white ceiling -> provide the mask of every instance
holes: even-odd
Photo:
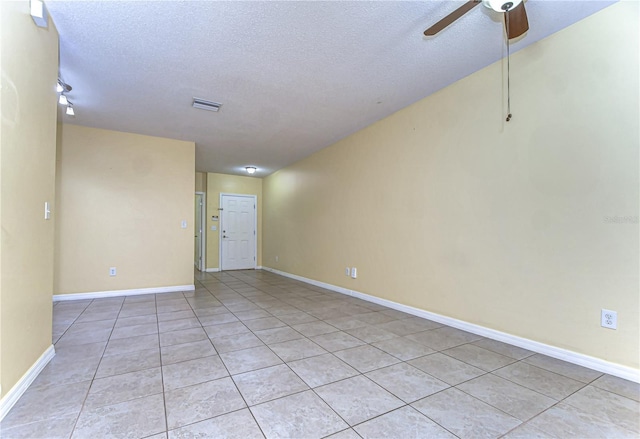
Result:
[[[242,175],[246,165],[258,166],[257,177],[265,176],[314,152],[500,59],[505,53],[501,15],[479,5],[439,35],[431,38],[423,37],[422,31],[463,3],[448,1],[259,1],[50,1],[45,2],[60,34],[60,69],[63,79],[74,87],[68,98],[75,104],[76,118],[63,117],[70,123],[196,142],[196,170]],[[511,47],[515,51],[551,34],[609,5],[612,1],[575,0],[530,0],[526,4],[531,30]],[[193,96],[222,103],[222,111],[215,113],[191,108]]]

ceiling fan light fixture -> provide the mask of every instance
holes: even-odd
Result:
[[[68,101],[67,97],[63,94],[61,94],[59,98],[58,103],[61,105],[68,105]]]
[[[488,8],[501,13],[511,10],[517,7],[523,0],[504,1],[506,0],[482,0],[483,5]]]
[[[252,166],[249,166],[245,167],[246,172],[250,174],[254,174],[257,170],[257,168]]]
[[[67,105],[66,114],[69,116],[75,116],[75,113],[73,107],[71,103],[69,103],[68,107]]]

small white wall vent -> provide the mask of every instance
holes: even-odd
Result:
[[[219,111],[222,104],[220,103],[209,101],[194,97],[193,100],[193,107],[196,108],[211,111],[217,112]]]

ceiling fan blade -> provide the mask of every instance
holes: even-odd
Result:
[[[517,7],[512,10],[507,11],[504,18],[505,22],[505,27],[508,39],[512,39],[520,36],[526,32],[529,28],[527,16],[524,4],[522,1]],[[508,27],[507,24],[507,13],[508,15]]]
[[[469,0],[463,5],[439,21],[429,28],[424,31],[424,36],[432,36],[436,34],[442,30],[461,17],[469,11],[476,6],[481,3],[481,0]]]

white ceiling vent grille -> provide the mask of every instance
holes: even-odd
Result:
[[[216,112],[218,112],[223,104],[220,103],[209,101],[194,97],[193,100],[193,104],[192,104],[194,108]]]

